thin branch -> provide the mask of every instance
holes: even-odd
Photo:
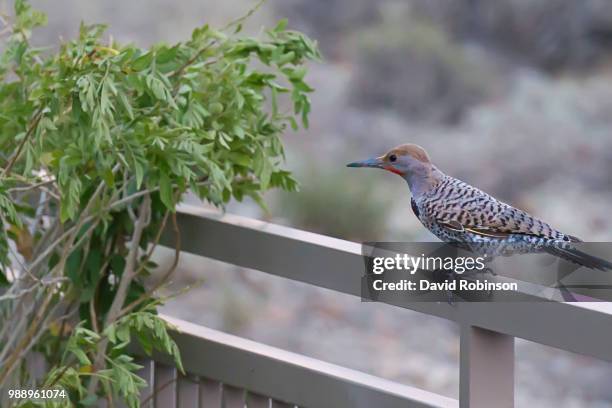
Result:
[[[24,347],[19,356],[19,359],[22,360],[31,349],[35,345],[37,344],[40,337],[44,334],[46,330],[40,329],[32,338],[28,345]],[[77,302],[74,301],[65,307],[67,311],[64,315],[58,317],[57,319],[64,321],[69,318],[79,309]],[[42,328],[46,328],[56,311],[62,303],[58,303],[53,306],[53,308],[47,315],[41,325]],[[78,307],[74,307],[75,304]]]
[[[247,11],[247,13],[242,16],[237,18],[237,19],[231,21],[221,28],[220,31],[224,31],[232,27],[242,23],[249,18],[264,4],[266,0],[260,0],[259,2],[254,5],[251,9]]]
[[[68,245],[65,247],[59,262],[58,263],[59,267],[58,270],[62,271],[68,255],[70,254],[71,245],[80,229],[84,224],[95,216],[89,214],[94,203],[104,190],[106,185],[104,182],[101,182],[91,196],[87,205],[81,214],[75,225],[66,231],[58,238],[35,260],[30,265],[30,269],[31,271],[49,256],[54,249],[68,236]],[[115,165],[111,172],[116,172],[120,165]]]
[[[59,354],[62,341],[64,338],[64,332],[66,328],[66,325],[68,321],[69,313],[67,315],[56,320],[61,321],[61,325],[56,339],[55,340],[53,355],[57,355]],[[80,303],[78,298],[74,298],[71,302],[65,309],[70,310],[75,306],[73,305],[77,304],[77,310],[79,306],[76,302]]]
[[[162,276],[162,278],[150,289],[137,298],[137,299],[128,305],[121,311],[120,316],[124,316],[129,313],[140,304],[151,297],[151,295],[161,287],[169,278],[173,274],[177,267],[180,259],[181,243],[180,232],[176,218],[176,213],[172,213],[173,229],[175,236],[175,256],[172,264]]]
[[[7,294],[0,296],[0,302],[18,299],[35,290],[40,287],[50,286],[68,280],[68,278],[62,277],[57,277],[51,279],[47,281],[43,281],[39,279],[33,284],[29,287],[21,290],[15,294],[11,294],[10,291]]]
[[[21,354],[21,351],[28,347],[33,337],[35,337],[41,323],[46,320],[45,315],[50,304],[55,294],[54,290],[49,290],[41,305],[39,307],[35,316],[31,321],[28,329],[25,335],[12,352],[12,355],[8,357],[6,364],[0,375],[0,387],[12,371]],[[86,217],[89,213],[99,195],[104,191],[105,183],[102,182],[98,187],[91,197],[81,216],[74,227],[64,233],[61,238],[69,232],[68,242],[58,262],[51,271],[51,275],[62,272],[68,257],[70,253],[71,245],[84,222],[84,216]],[[113,169],[113,173],[120,167],[117,164]],[[43,254],[50,254],[49,247]],[[59,242],[57,239],[52,246]],[[33,269],[31,265],[30,270]]]
[[[0,178],[4,178],[12,169],[14,165],[19,158],[25,145],[37,127],[42,117],[43,107],[39,108],[34,117],[32,122],[25,135],[18,147],[14,155],[9,162],[0,175]]]
[[[71,366],[72,365],[66,364],[62,369],[54,378],[51,382],[46,388],[50,389],[54,389],[53,388]]]
[[[103,327],[107,327],[116,321],[127,296],[130,285],[135,276],[136,264],[138,259],[139,245],[144,230],[150,221],[151,201],[150,195],[145,195],[139,209],[138,219],[135,224],[129,251],[126,260],[126,265],[112,303],[108,312]],[[108,339],[104,339],[98,346],[98,353],[94,361],[94,367],[97,371],[104,364],[104,360],[108,343]],[[95,394],[99,380],[94,376],[90,382],[88,388],[88,394],[91,395]]]
[[[12,354],[3,365],[3,369],[0,373],[0,386],[2,386],[7,378],[15,367],[16,362],[20,360],[21,356],[21,351],[29,347],[33,338],[37,337],[36,334],[39,326],[45,318],[45,314],[54,294],[52,290],[49,290],[43,302],[38,309],[25,335],[12,352]]]
[[[176,77],[174,76],[179,76],[184,70],[195,62],[200,56],[214,45],[216,44],[216,40],[214,40],[202,48],[198,51],[180,67],[176,70],[168,75],[169,78]]]
[[[32,271],[40,264],[45,260],[47,256],[51,255],[51,254],[60,243],[71,235],[76,228],[76,225],[75,225],[64,232],[43,251],[29,266],[29,270]]]
[[[160,392],[169,386],[177,380],[178,379],[174,378],[170,380],[169,380],[160,386],[155,389],[149,396],[142,401],[140,403],[141,406],[144,406],[151,400]]]
[[[139,246],[143,231],[148,225],[147,221],[150,217],[150,205],[151,203],[150,196],[147,195],[140,207],[139,212],[139,217],[134,227],[134,231],[130,245],[130,249],[128,253],[126,266],[121,278],[118,289],[105,321],[105,328],[116,320],[119,312],[127,295],[127,291],[131,282],[135,275],[137,259],[138,259]]]
[[[37,183],[31,184],[24,186],[15,187],[8,189],[8,193],[15,192],[21,192],[33,190],[43,187],[47,185],[55,183],[55,179],[51,179],[51,180],[42,181]]]
[[[90,318],[93,330],[97,333],[99,333],[99,327],[97,321],[97,316],[95,302],[98,286],[96,283],[96,287],[94,290],[94,294],[90,300],[89,304],[89,308]]]
[[[4,339],[7,333],[11,333],[7,340],[3,342],[3,348],[0,354],[0,366],[4,367],[4,361],[9,353],[13,344],[18,338],[24,326],[28,323],[29,319],[27,318],[35,308],[36,304],[36,297],[29,302],[24,302],[25,297],[20,297],[13,309],[13,316],[19,315],[24,317],[23,318],[15,320],[14,319],[9,322],[4,322],[1,334],[0,335],[0,339]]]
[[[40,250],[46,246],[49,239],[56,234],[56,230],[61,230],[61,227],[59,219],[57,216],[53,222],[38,241],[34,248],[33,253],[33,259],[37,259],[39,254]]]
[[[145,259],[148,260],[150,259],[158,244],[161,238],[161,236],[165,228],[170,211],[166,210],[165,214],[159,227],[155,238],[147,254]],[[141,271],[139,270],[138,274]]]

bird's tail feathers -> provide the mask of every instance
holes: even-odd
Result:
[[[562,243],[564,244],[546,246],[545,251],[553,255],[563,259],[588,268],[604,271],[612,271],[612,263],[606,260],[586,253],[572,246]]]

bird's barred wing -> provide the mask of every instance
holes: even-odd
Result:
[[[475,234],[492,238],[505,238],[512,234],[515,234],[516,232],[507,231],[503,231],[497,228],[477,226],[471,226],[469,225],[465,226],[455,220],[444,221],[442,220],[437,222],[443,227],[449,230],[456,232],[467,232]]]
[[[511,206],[496,199],[482,191],[461,181],[456,187],[456,191],[443,202],[439,211],[434,211],[434,217],[437,223],[444,228],[454,232],[467,232],[486,237],[502,239],[514,234],[534,236],[553,240],[580,241],[579,239],[562,233],[543,221],[536,218],[524,211]]]

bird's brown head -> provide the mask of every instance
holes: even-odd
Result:
[[[426,151],[421,147],[415,144],[403,144],[390,150],[382,156],[352,163],[347,164],[348,167],[363,167],[380,168],[399,175],[405,178],[415,175],[420,175],[427,176],[431,171],[432,167],[430,159]]]

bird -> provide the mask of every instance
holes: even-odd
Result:
[[[441,240],[475,252],[492,256],[508,256],[519,254],[545,252],[582,266],[603,271],[612,270],[612,263],[579,250],[575,244],[583,241],[575,236],[562,232],[543,221],[524,211],[499,200],[478,188],[458,179],[446,174],[433,164],[428,153],[419,145],[408,143],[393,148],[381,156],[347,164],[348,167],[361,167],[382,169],[400,176],[406,181],[411,193],[411,207],[415,215],[424,226]]]

